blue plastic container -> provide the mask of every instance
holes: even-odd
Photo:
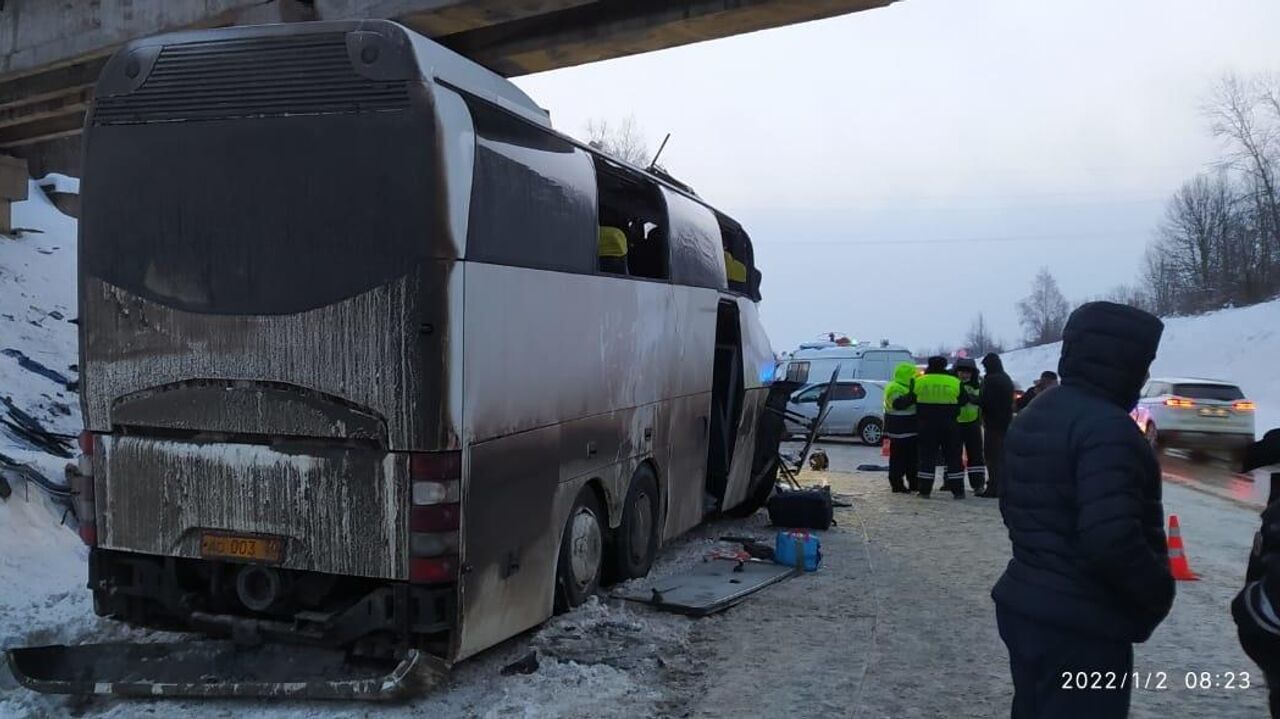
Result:
[[[805,571],[816,571],[821,564],[822,558],[819,537],[805,531],[783,530],[777,533],[776,537],[774,561],[779,564],[801,568]]]

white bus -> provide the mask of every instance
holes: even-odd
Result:
[[[782,419],[764,411],[776,360],[758,317],[760,275],[744,228],[673,181],[611,159],[552,129],[547,114],[510,82],[394,23],[367,21],[199,30],[134,42],[119,51],[104,68],[85,132],[79,287],[84,459],[76,481],[96,612],[132,623],[333,646],[371,657],[426,651],[446,664],[466,658],[585,600],[601,583],[645,575],[660,545],[700,523],[708,512],[754,510],[773,488]],[[184,693],[176,680],[146,691]]]

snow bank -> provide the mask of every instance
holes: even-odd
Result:
[[[49,192],[53,192],[73,194],[79,194],[80,181],[78,178],[72,177],[58,173],[49,173],[44,177],[34,182]]]
[[[1151,371],[1153,376],[1186,376],[1219,379],[1239,384],[1246,395],[1258,404],[1256,426],[1259,436],[1267,430],[1280,426],[1280,372],[1275,370],[1276,359],[1280,357],[1280,299],[1249,307],[1229,309],[1197,316],[1168,319],[1158,354]],[[1022,388],[1029,387],[1044,369],[1056,370],[1062,343],[1009,352],[1003,356],[1007,371]]]
[[[77,395],[47,374],[61,375],[74,380],[77,375],[71,368],[77,361],[77,327],[71,322],[76,316],[76,221],[58,211],[35,182],[29,185],[29,200],[13,204],[13,225],[28,230],[18,237],[0,236],[0,396],[9,397],[16,406],[34,417],[51,432],[74,435],[81,427]],[[0,433],[0,451],[21,460],[39,460],[38,454]],[[44,374],[31,370],[36,365],[50,371]]]

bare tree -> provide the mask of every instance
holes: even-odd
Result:
[[[1280,76],[1242,78],[1229,74],[1216,84],[1204,108],[1211,134],[1223,142],[1224,152],[1216,173],[1202,173],[1182,185],[1170,200],[1156,234],[1148,248],[1142,280],[1142,293],[1151,310],[1159,314],[1200,312],[1228,305],[1251,304],[1268,299],[1280,291]]]
[[[1005,350],[1000,342],[992,335],[983,314],[979,313],[973,323],[966,337],[966,346],[974,356],[982,356],[990,352],[1001,353]]]
[[[1047,344],[1061,340],[1063,328],[1069,311],[1069,306],[1055,279],[1046,267],[1041,267],[1033,280],[1031,293],[1017,304],[1020,323],[1024,329],[1026,345],[1033,346]]]
[[[604,119],[589,120],[586,126],[588,145],[615,158],[640,167],[646,166],[651,159],[647,144],[633,114],[628,116],[616,124]]]
[[[1245,80],[1232,74],[1220,80],[1206,108],[1212,134],[1227,143],[1227,153],[1222,165],[1238,172],[1248,189],[1246,195],[1257,222],[1260,239],[1258,260],[1267,276],[1263,281],[1271,284],[1275,260],[1280,257],[1280,197],[1277,174],[1280,163],[1280,90],[1275,79],[1261,76]]]

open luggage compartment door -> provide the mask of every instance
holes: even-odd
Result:
[[[799,569],[767,562],[711,559],[684,573],[661,579],[642,589],[625,589],[614,594],[620,598],[646,604],[662,610],[698,617],[705,616],[724,610],[740,602],[748,596],[768,586],[799,574]]]
[[[74,646],[56,645],[8,649],[9,669],[20,684],[39,693],[147,697],[260,697],[381,700],[394,699],[431,688],[444,677],[448,669],[442,661],[413,649],[397,660],[351,659],[345,651],[306,646],[273,644],[246,647],[223,641],[193,641],[173,643],[111,643]]]

